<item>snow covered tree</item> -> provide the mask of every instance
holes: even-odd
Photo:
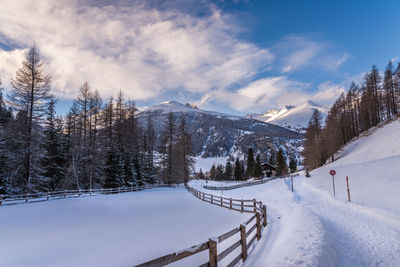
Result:
[[[59,186],[62,179],[64,178],[65,174],[66,150],[63,141],[63,134],[62,130],[63,124],[62,119],[56,117],[55,106],[56,101],[53,97],[49,103],[45,125],[44,136],[43,148],[44,152],[41,161],[43,172],[43,176],[47,180],[43,181],[42,188],[44,190],[54,190]]]
[[[205,178],[205,176],[201,168],[200,167],[199,174],[199,179],[204,180]]]
[[[45,73],[41,61],[39,51],[34,45],[27,54],[21,68],[16,72],[16,78],[11,81],[11,94],[9,98],[15,111],[19,113],[20,118],[24,121],[23,125],[25,128],[18,134],[14,134],[15,138],[22,138],[16,142],[22,142],[23,146],[23,162],[21,162],[25,191],[31,192],[32,186],[36,184],[40,178],[39,160],[38,156],[41,155],[40,146],[41,141],[40,130],[40,123],[42,118],[45,114],[51,85],[51,77]]]
[[[123,157],[119,151],[115,147],[111,147],[107,153],[107,159],[105,164],[104,173],[105,177],[104,188],[116,188],[124,186],[125,184],[124,170],[125,164]]]

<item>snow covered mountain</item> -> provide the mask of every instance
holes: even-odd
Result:
[[[203,157],[217,157],[231,155],[244,154],[250,146],[262,154],[265,158],[270,155],[272,150],[275,151],[281,148],[285,150],[289,156],[300,158],[299,149],[302,144],[302,134],[286,129],[282,127],[246,117],[236,116],[210,111],[203,110],[188,104],[182,104],[175,101],[168,101],[142,110],[138,115],[138,119],[142,125],[146,125],[148,116],[152,115],[156,130],[156,132],[161,132],[167,120],[168,113],[172,111],[177,121],[184,115],[190,134],[191,132],[194,148],[194,153]]]
[[[327,115],[328,108],[323,107],[310,100],[306,103],[302,105],[298,106],[294,106],[288,105],[279,110],[270,110],[263,114],[251,114],[247,117],[270,123],[298,131],[302,131],[306,128],[309,121],[314,110],[319,110],[324,120]]]

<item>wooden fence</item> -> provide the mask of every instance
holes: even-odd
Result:
[[[227,266],[231,267],[238,263],[241,259],[243,262],[247,259],[249,249],[256,239],[259,240],[262,234],[262,229],[267,226],[267,219],[266,206],[260,201],[227,198],[206,193],[197,190],[187,185],[185,185],[188,191],[201,200],[215,205],[244,213],[244,212],[253,214],[248,220],[237,227],[215,238],[210,238],[206,241],[202,243],[180,251],[163,256],[136,266],[137,267],[150,267],[163,266],[177,261],[207,250],[209,251],[209,260],[205,263],[200,265],[200,267],[204,267],[208,266],[212,267],[216,267],[221,260],[230,255],[240,246],[241,250],[240,254],[234,256],[234,258]],[[231,237],[240,232],[240,238],[222,252],[218,253],[218,245]],[[252,235],[255,230],[256,232]]]
[[[230,190],[244,187],[256,185],[263,184],[275,179],[278,179],[276,177],[272,178],[249,182],[242,183],[233,185],[225,186],[212,186],[204,185],[203,187],[204,189],[213,190]]]
[[[118,193],[139,191],[147,189],[163,187],[172,187],[175,185],[157,184],[146,184],[141,186],[127,187],[114,188],[106,189],[88,189],[66,190],[62,190],[47,192],[30,193],[9,195],[0,195],[0,205],[11,205],[21,203],[26,203],[46,201],[54,199],[66,198],[86,196],[91,196],[103,194],[113,194]]]

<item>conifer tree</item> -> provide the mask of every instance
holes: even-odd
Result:
[[[242,164],[241,163],[239,157],[237,157],[235,162],[234,169],[234,179],[237,181],[243,180],[244,178],[244,172],[242,168]]]
[[[289,168],[291,173],[295,173],[297,169],[297,163],[295,159],[293,158],[291,158],[289,162]]]
[[[285,157],[284,157],[282,149],[280,149],[277,155],[276,162],[277,162],[276,173],[277,176],[282,176],[286,175],[287,171],[287,165]]]
[[[246,177],[249,178],[254,177],[254,171],[255,165],[254,156],[254,152],[253,148],[250,147],[248,150],[247,161]]]
[[[44,153],[41,162],[43,170],[43,175],[46,179],[45,184],[42,184],[42,190],[54,190],[60,186],[60,181],[64,178],[65,174],[66,150],[63,141],[64,136],[62,130],[63,124],[61,118],[56,118],[55,107],[56,100],[52,98],[49,103],[46,120],[44,134],[44,141],[43,145]]]
[[[40,176],[39,158],[41,146],[40,145],[40,122],[45,113],[50,93],[51,81],[51,77],[45,73],[41,61],[39,51],[34,45],[26,55],[21,67],[16,74],[16,78],[11,81],[11,89],[10,101],[22,120],[25,128],[18,134],[13,136],[21,139],[16,141],[23,143],[23,162],[20,162],[20,166],[23,167],[23,176],[25,191],[31,192],[32,186],[39,182]]]
[[[213,164],[210,170],[210,179],[212,180],[216,180],[216,168],[214,164]]]
[[[200,167],[199,174],[199,178],[200,180],[204,180],[205,178],[205,176],[201,168]]]
[[[104,173],[105,177],[104,188],[116,188],[121,187],[125,185],[124,168],[125,167],[124,160],[120,152],[114,147],[112,147],[108,150],[107,155],[107,159],[105,164]]]
[[[254,168],[254,177],[261,178],[262,178],[262,172],[263,172],[260,156],[260,154],[257,154],[256,159],[256,160]]]
[[[233,170],[231,162],[228,159],[225,166],[224,175],[224,179],[227,180],[232,180],[233,178],[232,176]]]

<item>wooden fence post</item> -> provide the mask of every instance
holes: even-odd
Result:
[[[211,204],[213,204],[213,195],[211,195]]]
[[[202,200],[205,201],[205,193],[203,191],[202,196]]]
[[[3,195],[0,195],[0,205],[2,205]]]
[[[230,209],[232,209],[232,198],[230,198]]]
[[[221,208],[223,205],[223,197],[221,195],[220,200],[221,200],[220,202]]]
[[[241,245],[242,252],[241,257],[242,255],[242,261],[244,262],[247,258],[247,249],[246,232],[246,226],[243,224],[241,224],[240,227]]]
[[[243,200],[241,200],[241,213],[243,213],[244,209],[244,205],[243,207],[244,203],[243,205]]]
[[[209,266],[212,267],[217,267],[217,241],[215,239],[211,238],[209,238]]]
[[[256,217],[257,233],[257,239],[258,241],[261,237],[261,216],[259,212],[256,213]]]
[[[50,197],[51,192],[48,192],[47,195],[47,200],[49,200],[49,195]]]
[[[66,198],[67,192],[67,190],[64,190],[64,198]]]
[[[263,205],[263,225],[264,227],[267,226],[267,218],[266,205]]]
[[[256,205],[256,199],[253,199],[254,211],[255,212],[257,212]]]

